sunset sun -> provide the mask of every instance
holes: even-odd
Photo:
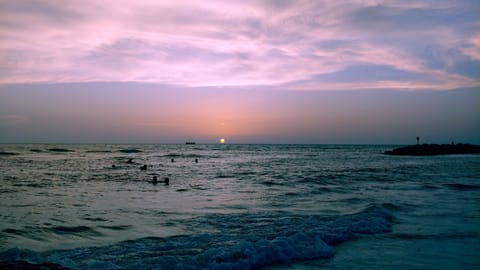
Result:
[[[224,144],[225,142],[225,140],[226,139],[222,138],[219,140],[220,144]]]

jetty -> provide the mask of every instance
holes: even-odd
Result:
[[[385,151],[384,154],[389,155],[421,156],[443,155],[462,154],[480,154],[480,145],[466,144],[459,143],[455,144],[421,144],[411,145],[394,149],[393,150]]]

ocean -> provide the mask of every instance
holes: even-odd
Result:
[[[2,144],[0,148],[0,268],[17,269],[150,269],[480,269],[480,155],[452,155],[423,157],[383,155],[384,151],[396,148],[388,145],[105,145]],[[151,183],[155,175],[159,183]],[[163,180],[168,177],[168,186]]]

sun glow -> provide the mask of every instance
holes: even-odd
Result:
[[[225,142],[225,140],[226,139],[222,138],[219,140],[220,144],[224,144]]]

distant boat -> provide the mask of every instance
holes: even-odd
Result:
[[[185,144],[189,145],[193,145],[197,143],[193,142],[189,141],[191,142],[186,142]]]

